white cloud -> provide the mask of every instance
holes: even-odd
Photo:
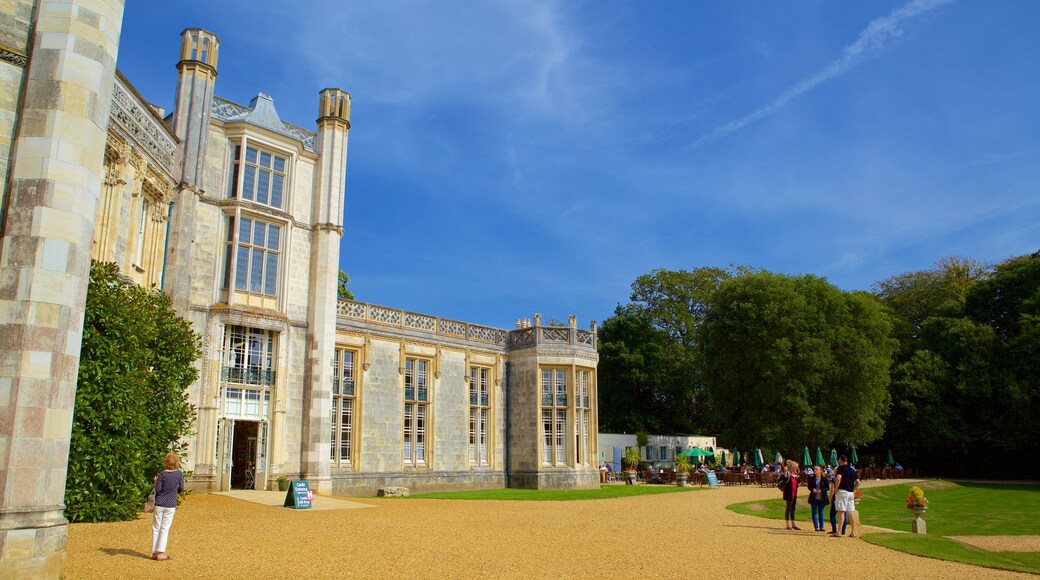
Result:
[[[791,101],[822,83],[842,75],[867,60],[879,56],[892,41],[902,35],[904,31],[902,25],[907,21],[954,0],[913,0],[905,5],[892,11],[888,16],[870,22],[854,42],[843,49],[841,56],[819,72],[790,87],[774,100],[745,117],[722,125],[695,140],[688,148],[696,148],[724,137],[772,114],[786,105]]]

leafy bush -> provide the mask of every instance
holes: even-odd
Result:
[[[67,519],[92,522],[134,519],[152,486],[152,476],[162,470],[166,452],[184,452],[180,438],[190,434],[196,411],[188,401],[186,390],[197,378],[198,370],[192,365],[201,355],[200,339],[187,321],[176,316],[169,297],[156,290],[149,290],[120,279],[116,264],[93,262],[90,274],[71,438],[65,498]]]

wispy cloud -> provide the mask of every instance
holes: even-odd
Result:
[[[772,114],[803,94],[820,84],[843,74],[865,61],[880,55],[889,43],[903,34],[903,23],[954,0],[912,0],[903,6],[894,10],[887,16],[870,22],[854,42],[843,49],[841,56],[819,72],[790,87],[774,100],[743,118],[724,124],[698,138],[688,148],[693,149],[722,138]]]

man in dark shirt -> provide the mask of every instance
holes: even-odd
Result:
[[[848,464],[847,456],[841,455],[839,459],[839,466],[836,471],[835,483],[832,493],[836,494],[835,507],[838,513],[838,528],[844,529],[845,520],[847,516],[851,530],[849,536],[855,538],[857,515],[855,505],[855,491],[859,484],[855,468]]]

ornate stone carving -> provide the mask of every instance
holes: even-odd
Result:
[[[7,62],[19,67],[23,68],[28,64],[28,59],[26,55],[20,53],[7,48],[7,47],[0,46],[0,60]]]
[[[164,170],[171,176],[174,172],[174,160],[176,148],[176,142],[159,120],[153,115],[150,105],[139,101],[128,87],[124,86],[124,82],[118,75],[114,84],[110,122],[115,124],[138,147],[149,156]]]

